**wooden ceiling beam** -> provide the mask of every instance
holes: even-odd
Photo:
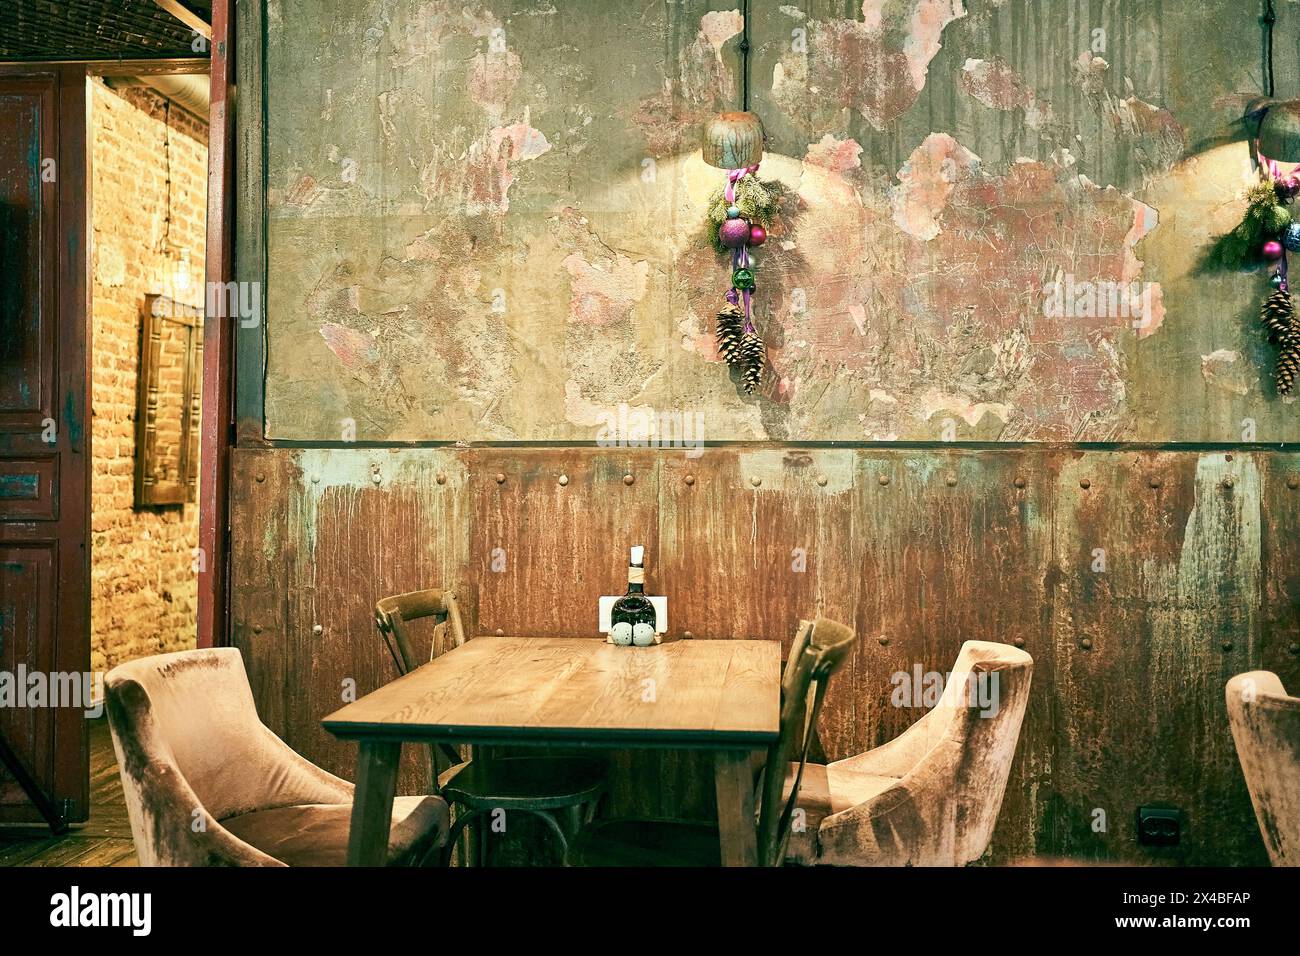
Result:
[[[157,5],[210,42],[212,38],[212,27],[197,14],[185,6],[178,0],[153,0]]]

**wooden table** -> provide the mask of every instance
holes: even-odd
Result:
[[[478,637],[325,718],[322,725],[337,737],[358,741],[359,751],[349,847],[349,865],[381,865],[385,862],[401,745],[405,742],[583,746],[607,748],[697,749],[712,751],[724,865],[755,865],[757,856],[750,755],[776,741],[779,726],[780,646],[776,641],[682,640],[646,648],[614,646],[593,638]]]

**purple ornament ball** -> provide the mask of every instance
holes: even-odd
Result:
[[[719,230],[719,238],[722,245],[727,248],[739,248],[749,243],[750,233],[750,224],[742,219],[729,219],[722,223]]]

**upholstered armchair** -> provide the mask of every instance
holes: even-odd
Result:
[[[144,866],[333,866],[345,864],[354,785],[327,773],[297,754],[259,720],[239,650],[228,648],[171,653],[128,662],[113,669],[106,677],[106,705],[138,859]],[[416,862],[445,839],[448,825],[447,804],[437,796],[396,798],[389,844],[388,864]]]
[[[1264,842],[1271,861],[1276,866],[1300,866],[1300,697],[1289,696],[1277,675],[1266,670],[1235,675],[1226,685],[1226,699],[1230,728]]]
[[[1033,659],[1023,651],[1004,644],[970,641],[964,643],[938,704],[900,736],[876,749],[822,766],[807,766],[798,798],[805,819],[791,837],[786,859],[793,863],[850,866],[958,866],[980,859],[988,847],[1001,805],[1028,698]],[[971,695],[972,684],[984,694]]]

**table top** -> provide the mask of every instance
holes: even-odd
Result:
[[[475,743],[563,743],[571,745],[673,748],[761,748],[776,740],[779,725],[780,643],[772,641],[724,640],[682,640],[644,648],[615,646],[594,638],[528,638],[478,637],[326,717],[322,725],[339,738],[363,740],[440,740]]]

